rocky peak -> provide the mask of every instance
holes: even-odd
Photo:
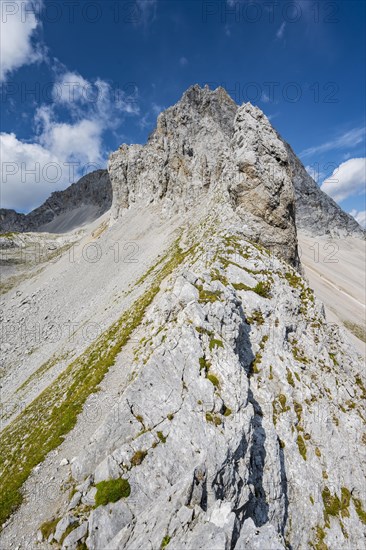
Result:
[[[297,227],[316,235],[328,233],[333,236],[350,235],[362,236],[363,232],[357,223],[317,186],[287,143],[279,135],[259,108],[247,103],[239,107],[222,87],[212,90],[195,85],[188,89],[177,103],[159,115],[156,127],[145,146],[124,145],[110,157],[109,170],[113,188],[113,202],[112,219],[117,219],[126,208],[141,204],[159,203],[166,214],[190,209],[201,200],[217,202],[219,193],[221,202],[231,206],[244,219],[248,236],[262,242],[296,264],[296,241],[295,210]]]
[[[117,219],[126,208],[154,203],[161,205],[163,215],[186,211],[195,207],[200,201],[204,201],[213,208],[218,205],[230,216],[235,216],[249,238],[261,242],[294,264],[298,264],[294,210],[294,195],[286,149],[267,119],[259,109],[247,103],[239,108],[221,87],[213,91],[193,85],[177,104],[159,115],[156,129],[145,146],[123,146],[110,157],[109,170],[113,188],[113,205],[112,218]]]

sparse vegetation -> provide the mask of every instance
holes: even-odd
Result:
[[[253,324],[255,323],[260,326],[264,324],[264,318],[262,312],[259,310],[254,310],[251,315],[246,317],[246,322],[249,324]]]
[[[293,356],[295,360],[304,364],[308,364],[309,360],[306,356],[303,350],[298,347],[298,343],[297,340],[293,340],[292,351]]]
[[[232,414],[232,410],[228,407],[225,405],[223,405],[223,415],[226,417],[230,416]]]
[[[205,356],[201,357],[199,359],[200,370],[202,370],[207,374],[208,370],[209,372],[210,364],[208,360],[207,360]]]
[[[159,431],[158,430],[157,435],[159,439],[162,443],[166,443],[167,438],[168,437],[164,436],[163,432]]]
[[[314,543],[310,542],[310,546],[316,550],[329,550],[328,546],[325,544],[324,540],[326,535],[324,529],[319,525],[318,524],[315,528],[316,534],[316,538]]]
[[[219,387],[220,385],[218,378],[213,374],[209,373],[207,376],[207,378],[215,387]]]
[[[213,423],[216,426],[218,426],[222,424],[222,422],[221,418],[217,415],[213,415],[212,413],[208,412],[206,412],[205,417],[207,422]]]
[[[281,394],[272,402],[273,414],[273,421],[274,425],[276,425],[279,415],[286,412],[290,410],[290,407],[286,405],[286,396],[282,394]]]
[[[295,384],[293,376],[291,370],[287,368],[287,380],[290,385],[294,387],[295,387]]]
[[[302,280],[299,276],[294,273],[288,272],[286,274],[285,272],[285,277],[287,280],[290,286],[297,289],[298,288],[302,288],[303,285]]]
[[[232,286],[233,286],[235,290],[242,291],[246,291],[253,290],[253,288],[249,286],[244,284],[245,283],[233,283]]]
[[[49,539],[50,535],[54,533],[57,525],[60,520],[60,518],[55,518],[53,519],[45,522],[40,526],[40,530],[45,541],[46,540],[47,541]]]
[[[162,539],[161,546],[161,550],[163,550],[169,543],[171,539],[172,538],[168,535],[167,535]]]
[[[130,494],[131,490],[128,480],[121,478],[99,482],[96,486],[97,491],[95,497],[95,507],[99,507],[98,506],[116,502],[122,498],[127,498]]]
[[[366,513],[362,506],[361,500],[355,497],[352,497],[353,503],[357,514],[361,522],[365,525],[366,525]]]
[[[265,298],[269,298],[271,296],[270,291],[271,287],[269,283],[260,281],[257,284],[252,290],[260,296]]]
[[[298,434],[297,439],[297,443],[300,454],[305,461],[306,461],[307,457],[307,452],[306,445],[301,435],[302,434]]]
[[[31,403],[3,430],[0,437],[0,466],[1,470],[0,489],[2,496],[0,507],[0,525],[4,522],[22,501],[21,487],[34,467],[43,460],[50,451],[61,444],[66,434],[75,426],[78,414],[82,411],[83,405],[88,396],[97,390],[106,373],[114,363],[117,356],[141,322],[148,307],[160,289],[161,282],[190,254],[194,251],[195,246],[182,253],[177,241],[161,261],[159,261],[160,267],[150,288],[138,298],[122,316],[61,373],[55,381],[49,386]],[[33,437],[27,437],[31,433]]]
[[[196,285],[196,287],[199,291],[199,302],[204,303],[213,303],[220,300],[221,294],[221,292],[219,291],[204,290],[202,286],[200,285]]]
[[[133,466],[137,466],[141,464],[147,455],[147,451],[145,450],[139,450],[135,452],[131,459],[131,463]]]
[[[222,340],[216,339],[211,339],[210,344],[209,342],[209,347],[210,351],[211,351],[216,348],[224,348]]]
[[[356,376],[355,378],[355,382],[357,386],[358,386],[361,391],[361,399],[366,399],[366,389],[364,385],[360,376]]]

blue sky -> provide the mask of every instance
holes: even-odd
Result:
[[[54,190],[64,188],[84,172],[106,165],[107,155],[122,143],[143,143],[154,127],[158,113],[178,100],[186,89],[194,83],[224,86],[238,103],[249,101],[259,106],[323,186],[348,212],[352,211],[359,221],[365,221],[365,1],[328,1],[298,0],[293,1],[249,0],[154,0],[116,1],[1,0],[1,108],[2,206],[26,212],[38,205]]]

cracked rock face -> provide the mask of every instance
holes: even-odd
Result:
[[[262,112],[248,103],[239,108],[221,87],[213,92],[194,86],[185,93],[182,100],[159,116],[156,129],[145,146],[123,146],[110,157],[109,169],[113,190],[112,218],[116,219],[122,214],[124,209],[141,204],[162,203],[165,214],[169,216],[176,212],[187,210],[199,201],[226,204],[240,215],[250,237],[271,248],[293,263],[298,264],[294,210],[294,194],[291,179],[291,173],[286,148]]]

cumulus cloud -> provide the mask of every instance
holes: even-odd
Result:
[[[362,211],[358,211],[355,209],[352,210],[348,213],[355,218],[354,219],[361,225],[361,227],[366,228],[366,210]]]
[[[83,120],[75,124],[55,123],[48,119],[44,124],[44,131],[33,144],[18,139],[14,133],[0,133],[0,149],[2,174],[1,175],[1,208],[12,208],[23,211],[29,211],[40,204],[56,189],[64,189],[85,173],[92,171],[105,165],[105,159],[102,147],[102,129],[95,121]]]
[[[106,165],[107,153],[103,144],[103,135],[106,130],[114,130],[120,125],[126,114],[135,115],[140,112],[136,100],[136,94],[132,97],[122,90],[113,88],[108,82],[98,79],[92,82],[85,80],[80,74],[66,72],[59,75],[53,90],[54,104],[47,106],[41,106],[37,111],[34,119],[36,132],[32,142],[20,140],[14,133],[1,133],[0,138],[0,149],[2,173],[1,178],[2,193],[1,200],[1,207],[19,209],[23,211],[29,211],[44,201],[53,190],[65,188],[84,174]],[[60,120],[58,113],[60,107],[69,113],[69,121]]]
[[[128,84],[128,89],[124,90],[118,87],[114,87],[109,83],[101,79],[96,79],[93,81],[89,81],[77,73],[68,71],[61,74],[56,80],[52,93],[55,104],[67,107],[74,115],[91,116],[98,116],[112,123],[111,108],[114,114],[120,113],[139,114],[139,109],[137,103],[137,87],[132,83]]]
[[[9,74],[24,65],[39,61],[45,56],[41,44],[35,41],[36,32],[40,25],[37,9],[41,7],[42,2],[35,3],[30,0],[14,0],[11,2],[4,2],[1,6],[0,29],[0,43],[1,53],[0,76],[0,82],[4,82],[8,78]]]
[[[340,202],[352,195],[359,195],[365,192],[366,188],[366,158],[353,158],[341,163],[338,168],[335,169],[330,177],[325,180],[321,186],[322,190],[332,197],[335,201]]]

